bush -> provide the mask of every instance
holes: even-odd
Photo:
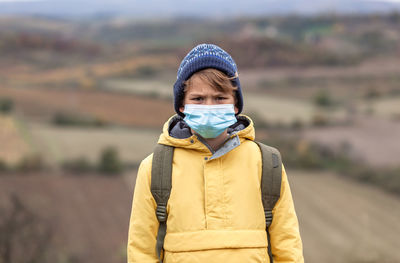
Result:
[[[330,94],[327,90],[320,90],[314,97],[314,102],[317,106],[324,107],[330,107],[334,105],[334,102]]]
[[[122,163],[119,158],[119,156],[117,150],[113,147],[106,147],[102,152],[99,161],[98,166],[99,172],[106,174],[118,174],[122,172],[123,168]]]
[[[62,164],[62,168],[67,171],[80,174],[83,173],[87,173],[93,171],[94,169],[93,165],[92,165],[86,157],[80,157],[72,160],[66,161]]]
[[[372,87],[368,89],[364,95],[364,98],[368,100],[370,100],[375,99],[380,97],[381,95],[380,91],[375,88]]]
[[[329,120],[327,116],[322,114],[315,114],[312,118],[312,125],[315,126],[319,127],[324,126],[330,125],[329,124]]]
[[[389,89],[388,95],[399,96],[400,94],[400,88],[394,88],[390,90]]]
[[[0,172],[4,172],[8,170],[8,166],[7,166],[6,162],[5,162],[2,160],[0,160]]]
[[[400,195],[400,167],[396,168],[386,167],[372,167],[362,162],[351,159],[349,155],[351,146],[347,143],[341,143],[339,150],[334,150],[326,146],[301,140],[280,137],[269,136],[268,141],[262,141],[266,144],[273,146],[277,146],[282,155],[283,161],[287,167],[310,170],[329,170],[357,181],[370,184],[390,192]]]
[[[82,116],[75,114],[62,112],[58,112],[53,116],[52,123],[56,125],[63,126],[87,126],[102,127],[107,125],[105,122],[99,119]]]
[[[142,65],[144,66],[140,66],[136,69],[135,74],[136,75],[140,77],[144,77],[146,78],[155,76],[157,73],[157,68],[156,70],[153,66],[147,65]]]
[[[5,113],[9,113],[13,110],[14,106],[14,102],[9,98],[0,98],[0,112]]]
[[[292,119],[294,120],[290,123],[292,124],[290,125],[293,130],[299,130],[303,128],[304,128],[305,125],[304,124],[302,120],[297,118],[296,119]]]
[[[249,112],[245,114],[249,114],[247,115],[251,116],[253,123],[256,128],[261,129],[271,128],[270,122],[269,124],[259,113],[255,112]]]
[[[287,166],[302,169],[329,169],[339,171],[346,170],[351,163],[347,153],[344,150],[336,151],[328,147],[313,143],[303,140],[299,140],[295,138],[283,138],[270,136],[268,141],[263,142],[272,146],[276,145],[280,151],[283,157],[283,160]]]
[[[381,180],[385,183],[384,187],[388,190],[392,192],[400,195],[400,176],[399,178],[400,172],[400,167],[392,169],[389,170],[389,171],[381,173],[381,175],[383,175],[385,180]]]
[[[31,154],[33,155],[28,155],[26,156],[17,163],[16,168],[17,171],[25,172],[40,171],[44,170],[46,167],[46,166],[43,159],[41,155],[37,154]]]

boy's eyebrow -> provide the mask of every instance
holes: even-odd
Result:
[[[205,96],[205,94],[201,93],[189,93],[186,95],[191,96]],[[219,92],[212,94],[212,96],[225,96],[226,94],[222,92]]]
[[[186,95],[193,96],[204,96],[204,94],[200,93],[190,93]]]

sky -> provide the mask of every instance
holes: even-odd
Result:
[[[16,2],[14,3],[19,2],[39,2],[44,0],[0,0],[0,3],[9,3]]]
[[[394,10],[400,11],[400,0],[258,0],[238,1],[233,4],[231,0],[150,0],[144,1],[140,0],[0,0],[0,14],[26,14],[71,16],[92,15],[126,15],[138,17],[159,16],[171,17],[180,15],[187,16],[222,17],[232,16],[253,15],[280,14],[304,14],[333,13],[355,13],[386,12]]]
[[[40,2],[44,1],[51,2],[53,1],[54,3],[54,0],[0,0],[0,4],[2,1],[3,3],[10,2],[10,3],[15,2]],[[400,0],[364,0],[362,1],[375,2],[389,2],[400,3]],[[113,1],[111,0],[110,0],[111,2]]]
[[[47,0],[43,0],[0,0],[0,2],[31,2],[46,1]],[[392,2],[400,2],[400,0],[363,0],[366,1],[375,1]],[[47,1],[55,1],[53,0],[48,0]]]

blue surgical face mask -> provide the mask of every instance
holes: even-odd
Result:
[[[184,110],[185,117],[184,120],[194,131],[200,135],[205,138],[215,138],[221,134],[230,126],[237,122],[235,115],[234,106],[233,104],[204,105],[198,104],[186,104]]]

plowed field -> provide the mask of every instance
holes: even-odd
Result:
[[[398,249],[398,239],[400,232],[398,221],[400,217],[400,199],[370,186],[364,185],[333,174],[300,172],[287,169],[300,225],[306,262],[311,263],[322,263],[385,262],[389,263],[400,262],[400,253]],[[84,262],[115,263],[126,262],[124,256],[133,187],[136,174],[132,173],[121,177],[110,178],[98,176],[59,176],[41,174],[20,176],[0,176],[0,199],[4,202],[5,196],[12,192],[19,194],[25,202],[37,212],[48,218],[52,219],[56,230],[57,244],[65,251],[79,256]]]
[[[72,111],[78,114],[91,115],[107,122],[128,125],[160,128],[165,121],[173,114],[173,107],[171,101],[154,99],[143,97],[108,92],[80,90],[56,89],[41,89],[39,88],[25,89],[10,88],[0,87],[0,96],[12,98],[16,103],[18,108],[26,115],[31,118],[49,118],[59,111]]]

